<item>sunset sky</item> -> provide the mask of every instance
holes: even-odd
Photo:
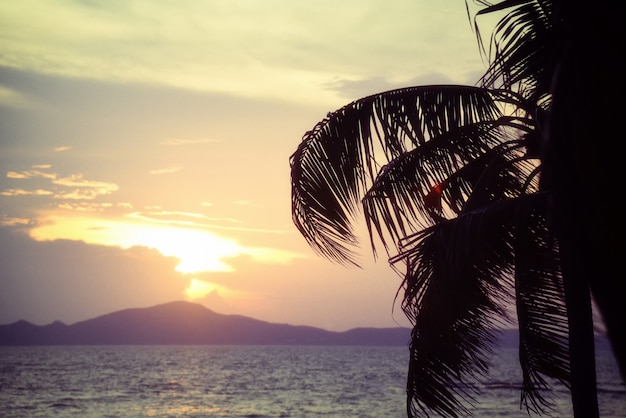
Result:
[[[382,258],[375,262],[363,235],[362,269],[339,266],[317,256],[292,225],[290,207],[289,158],[304,134],[329,112],[359,97],[397,87],[424,84],[475,84],[485,68],[463,1],[407,0],[233,1],[22,0],[0,2],[0,325],[23,319],[42,325],[57,320],[70,323],[125,308],[150,306],[174,300],[194,300],[220,313],[239,314],[274,322],[311,325],[337,331],[359,326],[392,326],[408,324],[393,300],[401,280]]]

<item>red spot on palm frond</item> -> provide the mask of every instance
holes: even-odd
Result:
[[[442,193],[445,182],[440,182],[432,187],[430,191],[424,198],[424,202],[426,210],[431,213],[435,213],[440,214],[442,211]]]

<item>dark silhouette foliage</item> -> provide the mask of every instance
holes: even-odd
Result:
[[[622,329],[626,316],[623,274],[609,273],[617,265],[614,258],[594,249],[593,240],[604,240],[603,249],[617,236],[586,199],[575,198],[580,187],[598,179],[603,152],[591,151],[590,171],[582,150],[598,129],[599,113],[585,104],[586,113],[572,123],[571,105],[597,93],[589,84],[590,74],[570,66],[580,64],[570,50],[580,41],[581,1],[507,0],[492,4],[483,1],[475,19],[492,12],[502,16],[486,45],[476,25],[476,34],[491,64],[477,86],[426,86],[397,89],[359,99],[330,114],[307,133],[291,158],[292,208],[294,223],[311,246],[320,254],[341,263],[354,264],[359,242],[351,226],[361,207],[374,253],[380,244],[403,277],[403,310],[413,323],[407,389],[407,410],[409,417],[433,412],[449,417],[469,414],[476,395],[468,383],[486,373],[494,341],[493,326],[508,321],[506,303],[514,303],[520,335],[520,365],[523,376],[521,402],[531,412],[542,413],[550,409],[549,391],[543,390],[557,380],[570,387],[576,417],[597,416],[590,287],[603,315],[623,373],[625,349]],[[624,30],[609,33],[618,39],[619,54],[624,52]],[[595,19],[607,13],[612,3],[603,1]],[[623,233],[623,220],[613,224]],[[610,184],[612,176],[599,179]],[[607,62],[609,74],[615,64]]]

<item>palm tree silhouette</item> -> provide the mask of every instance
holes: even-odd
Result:
[[[587,135],[597,131],[591,120],[571,125],[572,110],[580,83],[590,97],[600,96],[585,81],[594,71],[581,68],[570,43],[581,36],[575,30],[584,17],[578,2],[508,0],[484,7],[477,15],[503,13],[491,39],[490,65],[478,86],[428,86],[403,88],[365,97],[329,114],[309,132],[291,158],[292,208],[294,223],[311,246],[322,255],[342,263],[354,264],[358,241],[351,225],[361,204],[374,254],[378,241],[390,257],[391,264],[403,275],[403,310],[412,321],[407,396],[407,415],[433,412],[448,416],[470,413],[469,407],[476,395],[472,382],[486,372],[495,339],[491,329],[507,320],[507,302],[514,302],[520,337],[520,366],[523,374],[522,403],[531,412],[543,413],[551,405],[545,390],[555,378],[571,388],[574,413],[578,417],[598,417],[590,288],[602,313],[622,371],[626,354],[622,329],[626,319],[624,283],[616,278],[616,250],[592,241],[624,231],[623,221],[609,223],[597,215],[609,205],[605,202],[593,206],[578,197],[580,186],[599,178],[614,186],[602,165],[603,151],[586,152]],[[587,102],[582,107],[598,122],[602,115]],[[594,169],[585,168],[587,154]]]

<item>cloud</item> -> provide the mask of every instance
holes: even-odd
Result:
[[[174,138],[172,139],[166,139],[160,142],[160,145],[165,146],[174,146],[191,145],[211,143],[217,143],[221,141],[210,139],[184,139]]]
[[[387,73],[405,79],[414,74],[427,73],[438,67],[453,73],[464,70],[467,65],[480,65],[476,44],[464,7],[451,7],[445,2],[395,1],[392,7],[384,2],[362,2],[354,0],[326,3],[321,7],[315,3],[275,0],[217,5],[213,2],[187,2],[183,8],[166,2],[137,1],[132,8],[118,2],[106,7],[85,7],[73,2],[62,2],[53,6],[33,0],[21,0],[19,8],[3,3],[0,11],[5,33],[18,35],[4,37],[0,46],[4,52],[1,63],[7,66],[63,76],[171,86],[196,91],[209,91],[248,97],[278,97],[282,99],[326,104],[337,99],[320,87],[335,76],[350,77]],[[442,45],[451,46],[450,59],[442,61]]]
[[[13,226],[25,226],[29,225],[31,221],[29,219],[25,218],[10,217],[3,214],[0,218],[0,228],[2,227]]]
[[[0,85],[0,105],[17,108],[24,108],[31,107],[33,104],[26,96],[19,92],[9,88]]]
[[[92,200],[99,196],[111,194],[120,188],[114,183],[90,180],[86,180],[82,174],[76,174],[68,177],[58,178],[52,181],[53,184],[75,189],[68,191],[60,190],[53,195],[55,199],[72,200]]]
[[[52,191],[40,189],[33,190],[17,189],[9,189],[1,192],[0,191],[0,195],[13,197],[16,196],[48,196],[54,194]]]
[[[139,220],[143,221],[147,221],[151,223],[170,225],[187,226],[198,226],[198,224],[192,220],[185,220],[177,219],[165,216],[166,212],[150,212],[144,213],[140,211],[125,214],[126,218]]]
[[[312,325],[338,330],[359,326],[397,326],[392,315],[393,298],[400,282],[384,263],[373,269],[349,269],[311,257],[296,264],[260,264],[248,256],[241,256],[228,261],[236,268],[234,272],[204,272],[190,276],[175,271],[178,260],[172,257],[164,257],[159,252],[142,247],[121,248],[70,240],[34,241],[16,228],[0,228],[0,263],[2,270],[0,277],[0,325],[22,319],[43,325],[56,320],[71,323],[121,309],[150,306],[174,300],[184,299],[193,279],[205,282],[216,290],[197,300],[220,312],[238,314],[275,322]]]
[[[6,176],[7,178],[16,179],[25,179],[30,178],[24,173],[20,173],[11,171],[9,172],[8,172]]]
[[[125,249],[100,245],[89,245],[79,241],[61,240],[36,242],[15,228],[0,228],[0,264],[2,268],[0,279],[0,323],[10,323],[22,318],[38,324],[43,324],[58,320],[70,323],[124,308],[148,306],[173,300],[184,299],[184,291],[190,280],[174,270],[178,261],[174,258],[163,256],[155,250],[139,247]]]
[[[202,271],[234,271],[230,261],[239,257],[244,257],[257,264],[287,264],[296,259],[305,258],[304,255],[291,250],[286,250],[269,245],[245,245],[237,240],[216,233],[214,228],[207,228],[202,224],[198,225],[194,219],[190,221],[165,219],[150,222],[124,221],[123,222],[92,215],[83,211],[83,215],[63,213],[56,215],[49,215],[42,224],[37,226],[30,231],[30,236],[40,241],[60,239],[80,239],[89,244],[108,245],[116,245],[125,248],[130,248],[138,245],[156,249],[163,255],[176,257],[179,261],[176,267],[177,271],[190,274]],[[131,214],[128,218],[144,221],[150,219]]]
[[[181,166],[170,166],[163,168],[150,170],[149,173],[153,175],[168,174],[175,173],[180,171],[184,168]]]
[[[73,201],[68,202],[64,202],[57,205],[59,209],[75,211],[86,212],[102,212],[113,207],[119,207],[119,205],[115,205],[111,203],[105,202],[100,203],[94,202],[83,202],[77,203]]]
[[[111,194],[119,189],[118,184],[96,181],[84,180],[81,175],[80,177],[72,177],[55,180],[52,183],[67,187],[78,187],[73,190],[69,191],[62,190],[55,193],[54,196],[55,199],[71,200],[93,200],[99,196]]]
[[[12,179],[23,179],[42,178],[46,179],[55,180],[57,175],[53,173],[47,173],[42,171],[36,170],[31,170],[27,171],[18,172],[12,171],[7,172],[6,177]]]
[[[386,91],[405,87],[440,84],[453,84],[453,80],[445,74],[438,72],[434,72],[420,76],[400,81],[392,82],[381,76],[366,78],[351,80],[353,79],[344,79],[338,78],[325,84],[326,88],[336,92],[342,97],[354,100],[374,94]]]
[[[86,180],[82,174],[75,174],[70,176],[62,178],[58,178],[52,181],[52,183],[63,186],[68,187],[72,187],[91,188],[95,189],[102,190],[101,194],[107,194],[118,189],[117,185],[113,183],[98,181]]]
[[[37,170],[30,170],[21,172],[11,171],[7,172],[6,177],[13,180],[41,179],[50,180],[51,184],[65,188],[73,188],[70,191],[57,189],[53,191],[41,189],[31,190],[13,188],[2,192],[0,194],[6,196],[16,196],[27,195],[44,196],[53,195],[54,199],[71,200],[92,200],[99,196],[111,194],[120,188],[114,183],[100,181],[86,180],[82,174],[76,174],[59,178],[57,174],[53,173],[49,173]]]
[[[52,196],[56,199],[60,200],[64,199],[68,201],[63,201],[56,204],[56,208],[63,210],[81,212],[100,212],[100,213],[114,209],[120,209],[125,210],[133,208],[132,204],[124,202],[115,203],[107,202],[95,202],[85,197],[90,197],[79,193],[72,192],[65,194]],[[50,195],[51,192],[45,195]]]
[[[175,223],[179,219],[184,219],[191,218],[192,220],[209,221],[222,221],[239,224],[243,222],[234,218],[216,217],[210,217],[203,214],[190,212],[176,211],[158,210],[156,211],[150,211],[143,215],[139,212],[137,212],[128,215],[128,217],[153,221],[158,222],[162,222],[162,221]]]
[[[56,152],[62,152],[70,150],[73,147],[69,146],[57,146],[52,149]]]
[[[352,99],[356,99],[395,88],[394,85],[382,77],[373,77],[373,78],[357,80],[340,79],[336,79],[325,84],[326,88],[332,91],[338,92],[340,96]]]
[[[149,222],[159,224],[174,226],[193,227],[197,229],[205,229],[210,230],[214,229],[221,230],[253,232],[277,234],[283,234],[291,232],[286,230],[278,229],[270,229],[241,226],[223,225],[215,222],[225,222],[231,224],[243,224],[243,222],[234,218],[216,217],[208,217],[204,215],[195,214],[192,220],[184,219],[179,218],[183,212],[152,211],[146,212],[136,211],[125,215],[125,217]],[[178,216],[170,216],[177,213]]]

